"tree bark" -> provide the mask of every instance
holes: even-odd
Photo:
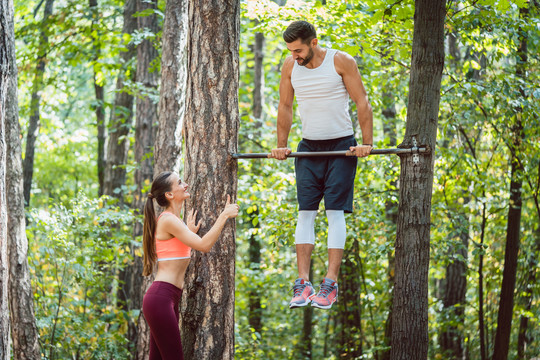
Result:
[[[342,269],[339,282],[340,286],[339,291],[338,314],[340,326],[340,335],[338,341],[338,359],[357,359],[362,357],[363,349],[362,322],[362,306],[360,296],[362,286],[360,277],[357,275],[361,272],[360,266],[358,238],[353,240],[352,248],[345,257],[342,265]]]
[[[522,301],[524,303],[524,307],[527,312],[531,311],[533,304],[533,290],[534,284],[537,284],[537,273],[538,261],[535,255],[540,253],[540,226],[535,233],[535,246],[533,252],[529,254],[526,286]],[[520,318],[520,325],[518,335],[518,359],[526,359],[527,348],[532,339],[527,333],[529,321],[529,317],[523,314]],[[540,211],[539,213],[539,220],[540,218]]]
[[[182,127],[185,110],[187,87],[187,64],[188,54],[187,50],[188,30],[188,3],[181,0],[167,0],[166,5],[162,39],[161,76],[160,97],[158,107],[158,128],[154,143],[154,175],[167,170],[180,172],[182,144]],[[141,311],[138,322],[136,360],[142,360],[148,359],[149,349],[149,329]],[[152,282],[153,276],[145,277],[139,291],[141,299]]]
[[[0,80],[0,360],[6,360],[10,359],[10,345],[9,343],[10,323],[8,303],[8,284],[9,276],[7,246],[8,241],[7,236],[7,215],[6,192],[5,182],[6,174],[6,143],[4,125],[5,110],[7,90],[9,79],[7,72],[9,65],[6,60],[6,53],[4,46],[11,39],[2,32],[0,39]],[[7,1],[3,0],[0,3],[0,26],[5,27],[7,18],[5,15],[6,11]]]
[[[464,309],[466,293],[467,281],[466,273],[467,269],[468,247],[469,239],[469,222],[467,214],[458,214],[459,220],[458,225],[461,229],[458,229],[460,242],[456,248],[452,250],[449,256],[458,255],[460,257],[454,257],[450,264],[447,266],[443,289],[443,309],[450,318],[452,323],[458,323],[463,324],[464,320]],[[445,356],[451,356],[451,359],[462,359],[465,357],[463,343],[463,336],[457,325],[448,325],[441,331],[440,340],[441,349],[445,352]],[[466,199],[464,203],[470,202]]]
[[[38,334],[34,312],[33,299],[27,256],[28,244],[26,233],[23,186],[23,175],[22,154],[18,108],[17,81],[17,72],[14,43],[10,43],[10,55],[11,73],[9,79],[9,87],[7,95],[7,103],[4,123],[7,148],[6,179],[6,187],[8,211],[7,237],[8,243],[9,271],[9,299],[11,322],[11,331],[13,351],[13,359],[41,359],[38,338]],[[8,29],[12,32],[13,28]]]
[[[385,324],[384,341],[384,345],[390,348],[383,350],[380,354],[380,360],[389,360],[391,351],[393,295],[395,267],[395,257],[392,251],[389,251],[388,256],[387,278],[390,291],[390,297],[388,303],[388,315]],[[397,144],[396,113],[394,97],[390,91],[383,93],[383,103],[385,107],[382,112],[384,118],[383,129],[385,138],[389,140],[389,146],[394,148]],[[385,203],[385,216],[389,223],[390,228],[389,233],[396,234],[396,229],[398,208],[397,203],[388,198]],[[397,189],[399,185],[396,177],[389,181],[390,189]]]
[[[231,195],[231,201],[236,201],[237,181],[237,163],[228,155],[236,151],[239,122],[238,106],[239,50],[239,1],[219,2],[204,0],[189,3],[189,23],[192,27],[189,33],[189,71],[186,115],[184,126],[186,149],[184,167],[186,182],[191,186],[193,198],[188,202],[186,212],[192,208],[197,210],[204,223],[200,230],[201,235],[205,234],[217,218],[220,209],[224,207],[227,195]],[[194,252],[187,273],[181,309],[185,359],[234,359],[235,226],[233,221],[229,221],[217,242],[209,253]]]
[[[43,83],[46,61],[48,43],[47,26],[50,16],[52,15],[54,0],[46,0],[45,5],[39,44],[37,58],[37,63],[35,71],[31,97],[30,108],[31,115],[29,119],[26,144],[25,155],[23,166],[24,186],[24,191],[25,205],[29,206],[32,183],[33,175],[34,158],[35,150],[35,145],[40,125],[40,110],[41,92],[43,89]]]
[[[445,0],[415,0],[414,26],[408,108],[405,139],[399,147],[409,148],[414,145],[413,137],[421,145],[428,147],[432,152],[418,156],[401,156],[400,192],[395,253],[395,278],[391,359],[427,359],[428,345],[428,280],[430,233],[430,215],[433,178],[434,151],[436,143],[441,78],[444,61],[444,36]]]
[[[98,150],[97,168],[98,170],[98,180],[99,184],[98,197],[103,195],[104,178],[105,156],[106,125],[105,120],[104,97],[104,87],[99,83],[98,78],[97,64],[100,58],[101,52],[99,37],[100,37],[100,33],[98,29],[99,19],[100,15],[98,5],[98,0],[89,0],[89,7],[92,18],[91,32],[92,36],[93,65],[94,69],[93,76],[94,88],[96,99],[95,109],[97,130]],[[97,31],[97,35],[93,35],[94,31]]]
[[[254,85],[253,94],[252,113],[255,120],[255,125],[256,129],[255,134],[256,137],[261,134],[259,130],[262,123],[264,96],[264,68],[263,64],[264,56],[264,45],[265,39],[264,34],[257,32],[255,35],[255,39],[253,47],[254,61]],[[261,291],[257,288],[249,289],[249,312],[248,319],[251,327],[260,334],[262,329]],[[254,270],[260,271],[261,256],[260,252],[261,248],[260,240],[258,236],[258,232],[253,232],[249,239],[249,257],[250,267]],[[259,229],[260,225],[258,221],[259,215],[259,208],[255,204],[256,208],[250,219],[253,229]],[[256,173],[261,173],[257,169]],[[254,221],[257,221],[254,226]]]
[[[14,79],[16,72],[14,36],[14,12],[12,0],[0,0],[0,360],[6,360],[10,359],[10,317],[8,303],[8,285],[9,281],[8,244],[7,229],[8,223],[6,177],[7,142],[6,127],[7,122],[6,118],[9,99],[8,93],[13,90],[12,84],[17,81]]]
[[[504,265],[496,333],[492,360],[502,360],[508,357],[514,301],[514,294],[517,270],[520,241],[520,231],[522,207],[522,198],[521,194],[523,178],[523,166],[520,160],[521,155],[520,150],[524,135],[522,120],[522,108],[516,108],[516,122],[513,127],[513,138],[510,144],[511,160],[511,174],[510,193]],[[519,32],[520,44],[517,51],[516,68],[516,75],[521,79],[526,79],[526,65],[528,60],[527,47],[528,36],[526,31],[520,25]],[[525,23],[528,19],[529,8],[520,8],[520,20]],[[521,89],[521,97],[527,97]]]
[[[126,92],[124,88],[126,80],[135,80],[134,71],[130,68],[136,53],[136,49],[133,45],[128,45],[128,51],[121,52],[121,59],[122,67],[119,72],[116,85],[116,91],[114,103],[109,124],[109,134],[107,144],[103,193],[117,199],[122,205],[124,194],[122,188],[125,184],[126,174],[125,166],[127,161],[129,146],[128,135],[132,126],[133,96]],[[137,28],[137,19],[133,16],[136,11],[136,0],[126,0],[124,7],[124,21],[122,34],[132,34]]]
[[[136,102],[135,149],[135,163],[137,167],[134,175],[137,188],[133,197],[132,208],[136,216],[133,235],[135,240],[140,239],[143,232],[143,226],[139,218],[144,212],[144,207],[146,200],[146,191],[152,180],[153,174],[153,128],[157,120],[157,106],[149,96],[138,95]],[[129,249],[134,261],[120,272],[121,284],[118,297],[123,308],[129,311],[142,308],[142,295],[141,290],[143,283],[143,262],[137,251],[142,247],[131,244]],[[150,71],[151,64],[159,55],[151,40],[146,39],[137,46],[137,68],[136,75],[138,82],[142,84],[143,88],[152,91],[157,90],[159,78],[158,73]],[[159,30],[158,16],[154,13],[147,16],[137,17],[139,31],[148,30],[156,35]],[[136,353],[137,329],[137,324],[130,319],[128,325],[128,346],[134,357]],[[141,12],[147,9],[157,9],[157,0],[150,2],[137,0],[137,12]]]
[[[181,165],[182,139],[182,128],[185,114],[188,72],[187,68],[188,60],[188,40],[189,36],[188,17],[188,3],[180,0],[169,0],[166,4],[165,19],[163,33],[160,98],[158,108],[159,119],[154,152],[154,174],[167,170],[179,172]]]

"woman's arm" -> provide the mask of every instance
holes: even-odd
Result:
[[[196,250],[203,252],[209,252],[217,240],[226,223],[229,218],[234,218],[238,215],[239,207],[237,204],[230,204],[230,196],[228,195],[225,207],[212,227],[202,238],[195,233],[200,227],[200,220],[196,226],[195,223],[195,219],[196,213],[191,212],[188,218],[188,226],[175,216],[168,216],[161,219],[164,227],[163,230],[169,233],[181,241],[188,246]]]

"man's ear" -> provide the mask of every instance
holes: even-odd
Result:
[[[313,47],[317,46],[318,42],[318,40],[319,39],[315,38],[313,39],[312,39],[311,43],[312,47]]]

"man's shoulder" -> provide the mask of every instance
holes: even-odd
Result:
[[[288,56],[287,56],[283,63],[282,68],[282,74],[286,74],[290,75],[294,66],[294,60],[292,56],[290,55]]]
[[[341,75],[345,72],[349,72],[354,70],[357,69],[357,64],[354,58],[349,54],[343,51],[337,50],[336,49],[336,53],[334,57],[334,63],[336,70]]]
[[[334,60],[343,64],[349,63],[356,63],[355,59],[349,54],[343,51],[339,50],[335,50]]]

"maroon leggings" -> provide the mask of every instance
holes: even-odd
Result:
[[[181,341],[179,327],[179,302],[183,291],[170,283],[159,281],[154,281],[146,293],[143,299],[143,314],[150,328],[150,349],[149,360],[184,360]]]

